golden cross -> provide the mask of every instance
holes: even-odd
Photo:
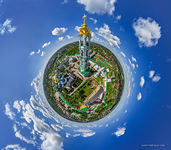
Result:
[[[88,16],[84,14],[83,19],[84,17],[84,22],[85,20],[85,18]]]

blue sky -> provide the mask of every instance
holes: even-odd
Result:
[[[75,149],[89,150],[93,149],[102,150],[108,150],[119,149],[123,150],[144,149],[143,144],[150,149],[157,149],[154,145],[149,147],[150,144],[155,144],[161,147],[157,148],[169,150],[171,147],[170,143],[171,135],[170,125],[171,115],[170,89],[171,77],[170,67],[171,63],[170,40],[171,30],[170,7],[170,1],[166,0],[165,2],[157,0],[133,0],[129,1],[121,0],[49,0],[51,1],[43,0],[18,0],[14,1],[0,0],[0,67],[1,71],[0,80],[0,97],[1,101],[0,110],[1,125],[0,146],[1,149],[29,149],[59,150],[64,149],[68,150]],[[92,33],[92,40],[105,46],[111,50],[119,58],[124,70],[126,84],[122,98],[116,109],[107,117],[96,122],[88,124],[73,123],[62,118],[51,109],[44,96],[42,89],[42,78],[43,70],[48,60],[56,50],[66,44],[78,40],[78,31],[76,31],[81,25],[83,21],[82,17],[85,13],[87,16],[86,22]]]

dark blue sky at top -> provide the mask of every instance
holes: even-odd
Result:
[[[120,49],[115,48],[118,52],[122,51],[126,54],[127,58],[131,58],[131,54],[136,58],[139,66],[134,77],[136,85],[133,89],[132,95],[127,106],[128,113],[122,116],[116,124],[111,124],[106,128],[97,128],[94,136],[85,138],[81,137],[69,138],[65,139],[64,131],[60,132],[64,137],[64,149],[71,150],[75,150],[80,149],[85,150],[98,149],[105,150],[121,149],[126,150],[143,149],[140,144],[165,144],[164,149],[169,150],[171,146],[170,142],[171,138],[171,132],[170,128],[171,122],[171,104],[170,100],[171,78],[171,61],[166,61],[171,58],[170,39],[171,32],[170,27],[171,27],[170,8],[171,2],[168,0],[163,1],[157,0],[133,0],[129,1],[123,0],[119,0],[115,4],[114,17],[107,14],[100,15],[96,14],[91,14],[85,11],[84,5],[79,4],[74,0],[70,0],[65,4],[61,4],[62,0],[18,0],[12,1],[4,0],[0,8],[0,24],[4,23],[7,18],[13,19],[11,25],[17,27],[16,31],[11,34],[7,33],[0,35],[0,68],[1,72],[0,79],[0,98],[1,102],[0,109],[0,117],[2,121],[1,125],[0,148],[4,147],[8,144],[13,144],[18,143],[27,149],[37,149],[31,145],[25,143],[14,136],[12,127],[13,123],[4,114],[5,107],[4,106],[7,102],[12,105],[14,100],[25,100],[29,103],[31,92],[35,93],[34,89],[30,85],[33,79],[38,75],[39,71],[43,66],[46,59],[51,56],[54,51],[61,46],[72,41],[67,39],[62,42],[56,42],[60,36],[56,36],[52,35],[52,30],[57,27],[64,27],[69,29],[61,36],[72,35],[76,41],[78,32],[74,30],[75,26],[81,26],[82,22],[82,17],[84,13],[89,17],[97,19],[97,24],[93,24],[93,20],[87,19],[87,24],[91,31],[96,32],[95,28],[103,27],[103,23],[107,24],[114,35],[121,39]],[[156,21],[161,27],[161,37],[156,46],[139,48],[138,39],[132,26],[134,18],[138,19],[140,17],[146,18],[150,17]],[[161,76],[161,80],[156,83],[152,82],[148,77],[149,70],[154,70]],[[118,126],[122,127],[125,122],[127,122],[125,134],[117,138],[113,133]],[[30,52],[34,51],[37,52],[39,48],[45,52],[45,56],[41,56],[37,54],[30,56]],[[139,87],[140,76],[145,76],[145,84],[143,88]],[[139,91],[142,93],[142,99],[137,102],[137,95]],[[51,41],[49,46],[42,49],[43,43]],[[116,20],[116,15],[122,15],[121,20]],[[121,26],[125,31],[119,30]],[[37,110],[36,112],[40,117],[41,115]],[[156,149],[155,147],[149,148],[145,149]]]

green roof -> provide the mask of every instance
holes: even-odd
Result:
[[[79,66],[78,70],[84,77],[88,72],[89,74],[90,69],[89,67],[87,71],[85,71],[81,72],[81,68]]]
[[[87,111],[89,108],[89,107],[85,107],[79,110],[83,111]]]
[[[77,115],[77,113],[72,113],[73,116]]]

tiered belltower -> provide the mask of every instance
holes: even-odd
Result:
[[[80,67],[78,69],[82,76],[83,74],[84,78],[86,75],[90,70],[89,66],[89,62],[90,56],[89,57],[90,43],[91,36],[90,29],[86,27],[89,25],[86,25],[85,19],[86,17],[85,13],[83,17],[84,19],[84,23],[82,24],[82,28],[80,28],[80,31],[78,35],[79,39],[79,49],[80,53],[79,57],[80,63]]]

